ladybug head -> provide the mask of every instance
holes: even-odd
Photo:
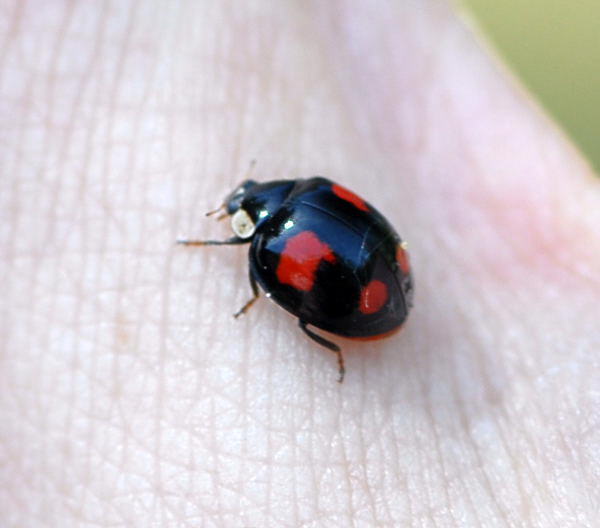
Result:
[[[224,204],[227,214],[231,216],[231,225],[236,236],[243,239],[250,239],[254,234],[255,230],[271,217],[282,205],[286,198],[293,188],[296,182],[295,180],[282,180],[259,183],[252,180],[246,180],[239,185],[225,200]]]
[[[227,214],[231,216],[231,223],[232,229],[237,237],[244,239],[248,239],[252,237],[256,228],[255,224],[248,214],[246,210],[242,208],[242,202],[246,197],[249,190],[258,184],[252,180],[246,180],[239,185],[224,199],[224,204]]]
[[[227,214],[232,215],[240,209],[242,202],[247,195],[248,191],[252,188],[257,185],[257,182],[250,180],[245,180],[239,185],[227,196],[224,202],[227,212]]]

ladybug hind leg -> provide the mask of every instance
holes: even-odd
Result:
[[[253,293],[253,297],[243,305],[241,309],[234,314],[234,318],[238,318],[241,315],[245,314],[248,309],[252,306],[259,297],[260,293],[259,294],[259,289],[256,281],[251,271],[249,275],[249,280],[251,288]]]
[[[339,371],[339,375],[338,382],[342,384],[344,377],[345,373],[345,369],[343,356],[340,347],[332,342],[315,333],[307,328],[307,323],[299,319],[299,325],[303,332],[311,339],[320,345],[330,350],[336,354],[338,362]]]

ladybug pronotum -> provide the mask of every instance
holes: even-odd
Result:
[[[347,338],[365,340],[387,337],[402,326],[412,305],[413,285],[405,244],[387,220],[369,204],[351,191],[321,176],[307,179],[281,180],[260,183],[247,179],[231,193],[220,208],[209,215],[225,208],[225,216],[230,216],[234,237],[221,241],[178,240],[181,244],[193,246],[250,244],[249,257],[249,276],[253,297],[236,313],[235,318],[246,312],[259,296],[259,285],[272,300],[298,318],[299,326],[312,340],[337,354],[339,368],[339,382],[343,380],[345,369],[340,347],[311,330],[307,325]]]

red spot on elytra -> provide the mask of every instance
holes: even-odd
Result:
[[[408,254],[402,246],[403,245],[398,245],[396,253],[396,260],[400,268],[404,274],[408,274],[410,270],[410,266],[408,258]]]
[[[369,208],[366,204],[361,198],[351,191],[337,184],[333,184],[332,189],[333,193],[340,198],[349,202],[359,209],[369,212]]]
[[[359,309],[362,313],[367,315],[376,313],[384,306],[388,298],[388,290],[385,284],[378,280],[371,280],[362,290],[359,305]]]
[[[332,263],[336,262],[336,257],[330,247],[326,243],[322,242],[314,232],[306,230],[299,233],[288,240],[281,255],[277,271],[277,275],[278,279],[281,283],[290,285],[299,290],[304,291],[310,291],[314,285],[316,272],[319,265],[322,260]]]

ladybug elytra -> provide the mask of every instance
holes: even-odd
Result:
[[[344,376],[343,355],[337,345],[312,331],[307,325],[347,338],[365,340],[386,337],[400,328],[405,320],[412,304],[413,284],[405,245],[388,221],[373,207],[351,191],[321,176],[307,179],[281,180],[260,183],[247,179],[233,191],[218,210],[225,209],[224,216],[230,216],[234,236],[224,241],[202,241],[180,240],[183,245],[234,245],[250,243],[249,258],[249,274],[253,297],[236,313],[235,318],[246,312],[259,296],[259,285],[270,298],[297,318],[300,327],[311,339],[337,354],[340,383]]]

